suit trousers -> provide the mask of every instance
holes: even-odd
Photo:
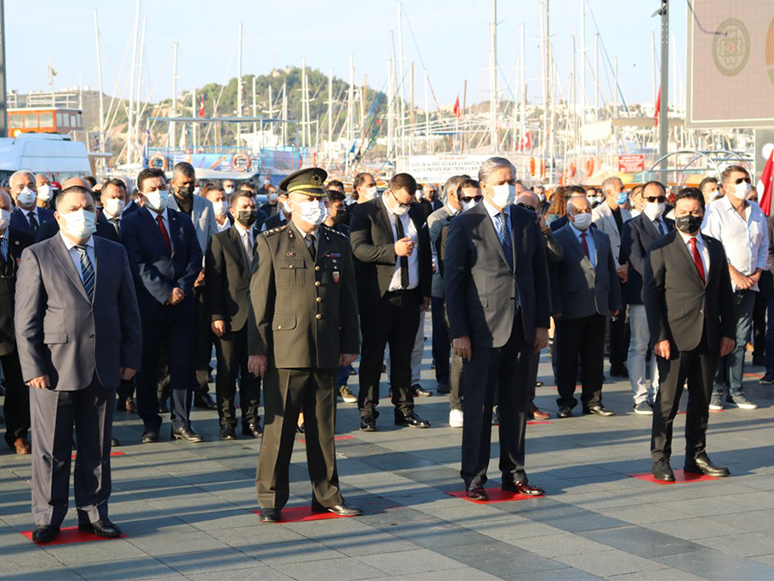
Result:
[[[431,297],[431,304],[432,330],[432,354],[435,365],[435,373],[437,384],[448,384],[450,380],[450,363],[451,343],[448,329],[445,317],[445,302],[443,298],[435,297]]]
[[[534,354],[530,366],[530,371],[528,381],[528,387],[529,391],[528,400],[528,410],[538,407],[534,403],[536,395],[537,379],[541,353],[539,352]]]
[[[422,297],[419,288],[407,291],[389,292],[375,305],[361,305],[360,316],[362,337],[361,358],[359,369],[359,387],[358,406],[362,417],[369,416],[378,417],[379,387],[385,350],[388,343],[390,348],[390,381],[392,392],[392,402],[399,412],[407,414],[414,410],[414,401],[411,389],[412,372],[411,359],[419,326]]]
[[[133,397],[135,392],[135,386],[134,379],[130,380],[122,380],[120,385],[117,391],[117,396],[120,402],[124,402],[128,399]]]
[[[651,360],[651,381],[649,387],[647,377],[647,353],[650,342],[650,335],[645,308],[643,304],[629,304],[629,317],[631,333],[631,338],[627,360],[630,382],[635,406],[643,402],[652,404],[655,400],[659,384],[657,358],[654,353]]]
[[[172,426],[176,430],[190,425],[189,417],[192,397],[192,389],[195,378],[193,358],[196,341],[196,323],[193,309],[182,303],[173,307],[167,307],[164,319],[154,321],[143,321],[142,367],[136,379],[138,412],[144,423],[145,428],[158,430],[162,422],[158,412],[157,380],[160,354],[163,349],[168,361],[171,392],[170,406]]]
[[[3,384],[6,390],[4,402],[4,415],[6,426],[6,441],[11,447],[17,438],[26,437],[30,426],[30,398],[29,389],[23,380],[19,359],[18,351],[14,349],[11,353],[0,356],[4,378]]]
[[[251,424],[256,424],[261,420],[258,411],[260,396],[261,378],[255,376],[247,370],[248,353],[247,342],[247,325],[239,331],[226,333],[221,337],[216,339],[217,369],[216,384],[216,398],[220,425],[233,428],[238,424],[234,404],[237,379],[240,378],[240,396],[241,418],[244,425]]]
[[[464,362],[464,389],[461,476],[467,486],[483,486],[487,480],[486,470],[489,464],[491,448],[492,412],[496,394],[498,399],[500,455],[499,466],[504,484],[525,479],[524,463],[525,457],[524,443],[531,363],[535,355],[533,347],[524,340],[521,319],[517,316],[513,326],[511,337],[503,347],[497,348],[476,347],[476,342],[472,341],[472,360]]]
[[[303,410],[304,416],[307,461],[314,497],[325,508],[343,503],[339,488],[334,437],[335,427],[337,392],[335,382],[337,369],[278,369],[270,367],[264,381],[265,419],[264,434],[259,454],[256,481],[257,496],[261,508],[283,508],[289,499],[289,469],[295,438],[298,415]]]
[[[206,304],[205,287],[202,285],[198,287],[195,287],[193,292],[196,305],[196,314],[197,336],[194,362],[196,373],[196,381],[194,389],[196,395],[206,395],[209,390],[208,382],[212,371],[211,365],[213,348],[213,343],[216,338],[211,329],[211,324],[212,318],[208,311]]]
[[[680,399],[687,378],[689,396],[686,419],[686,459],[692,459],[703,453],[706,447],[706,433],[709,416],[709,406],[715,374],[717,370],[719,354],[711,352],[708,347],[705,332],[698,347],[692,351],[673,353],[672,359],[668,360],[658,357],[660,385],[655,403],[652,427],[651,452],[654,463],[663,458],[670,459],[672,452],[673,421],[678,412]]]
[[[74,475],[74,496],[80,525],[108,519],[108,502],[112,486],[110,464],[111,438],[116,391],[101,385],[96,377],[86,389],[74,391],[60,391],[30,388],[29,398],[32,411],[32,512],[36,526],[46,525],[60,527],[68,510],[73,434],[74,427],[78,444]]]
[[[625,308],[614,320],[611,319],[609,325],[609,361],[612,366],[624,365],[627,360],[629,345],[629,341],[628,324],[626,318]],[[621,292],[621,297],[626,297],[626,284],[620,284]],[[615,280],[610,282],[615,285]]]
[[[556,322],[555,343],[558,397],[557,402],[558,407],[574,408],[578,403],[574,396],[578,373],[578,362],[580,357],[581,380],[582,388],[581,401],[585,410],[592,406],[601,404],[602,400],[601,394],[604,377],[604,346],[606,319],[603,315],[596,314],[578,319],[559,318]]]

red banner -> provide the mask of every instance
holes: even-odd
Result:
[[[623,156],[618,156],[618,171],[624,173],[634,173],[644,171],[644,155],[625,155]]]

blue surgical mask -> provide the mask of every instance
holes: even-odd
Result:
[[[622,191],[622,192],[618,194],[617,203],[620,207],[626,204],[628,200],[628,194],[626,191]]]

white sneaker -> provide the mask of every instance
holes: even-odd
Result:
[[[731,405],[734,405],[741,409],[757,409],[757,404],[747,399],[743,394],[739,394],[731,397],[730,396],[728,400]]]
[[[449,416],[449,423],[450,427],[455,428],[463,428],[463,410],[451,410]]]

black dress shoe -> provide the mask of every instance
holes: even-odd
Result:
[[[572,416],[572,409],[567,406],[563,406],[558,409],[557,416],[559,418],[568,418]]]
[[[545,495],[545,491],[540,487],[531,485],[526,478],[524,480],[517,482],[503,482],[502,487],[502,491],[512,492],[525,495],[536,496]]]
[[[395,425],[412,427],[415,428],[429,428],[431,425],[429,421],[423,419],[414,412],[413,411],[407,414],[399,412],[395,412]]]
[[[305,423],[303,423],[301,424],[296,426],[296,432],[300,434],[305,434]]]
[[[50,543],[58,535],[60,531],[59,527],[56,527],[48,525],[40,525],[35,528],[32,534],[32,541],[36,543]]]
[[[111,447],[116,447],[120,446],[120,442],[117,438],[113,437],[111,439]]]
[[[141,443],[145,444],[158,442],[159,438],[159,430],[147,429],[143,433],[141,439]]]
[[[120,537],[122,533],[119,527],[118,527],[108,520],[106,519],[90,523],[78,525],[78,531],[83,532],[92,533],[100,537],[111,538],[116,538]]]
[[[437,393],[442,395],[446,395],[450,393],[450,387],[448,383],[446,382],[442,382],[437,385],[436,389]]]
[[[371,416],[365,416],[361,417],[360,424],[360,430],[366,432],[373,432],[377,431],[376,423],[375,419]]]
[[[279,522],[281,517],[281,509],[273,508],[262,508],[260,512],[260,522],[265,523],[269,523],[274,524]]]
[[[479,501],[488,501],[489,499],[488,495],[486,491],[483,486],[471,486],[466,489],[467,496],[470,500]]]
[[[629,378],[629,373],[627,367],[623,364],[620,364],[612,366],[611,365],[610,374],[612,377]]]
[[[544,382],[540,381],[536,381],[536,387],[542,387],[544,386]]]
[[[696,474],[702,474],[713,477],[726,477],[730,476],[730,472],[728,468],[718,466],[713,464],[706,454],[703,454],[691,460],[686,459],[684,467],[684,472]]]
[[[668,460],[663,458],[653,463],[651,472],[654,478],[659,481],[666,482],[675,482],[675,477]]]
[[[257,423],[249,423],[247,424],[243,424],[242,430],[242,434],[245,435],[250,436],[257,439],[262,437],[263,433],[261,426]]]
[[[601,405],[594,405],[584,410],[584,414],[591,414],[606,417],[615,416],[616,412],[605,408]]]
[[[233,427],[223,426],[220,428],[220,432],[219,439],[225,441],[231,441],[236,439],[235,431]]]
[[[419,384],[415,384],[411,386],[411,389],[414,397],[428,397],[433,395],[431,391],[426,390]]]
[[[183,427],[185,428],[175,429],[173,428],[171,431],[171,438],[175,440],[183,440],[192,443],[199,443],[203,441],[202,437],[195,432],[189,427]]]
[[[321,505],[315,500],[312,501],[312,512],[319,514],[329,512],[339,516],[352,517],[363,515],[363,511],[359,508],[351,507],[343,503],[329,507],[325,507]]]
[[[167,401],[165,400],[160,400],[159,403],[158,413],[161,414],[166,414],[170,413],[170,412]]]
[[[207,392],[202,394],[195,394],[193,405],[197,408],[211,410],[217,410],[217,404]]]

